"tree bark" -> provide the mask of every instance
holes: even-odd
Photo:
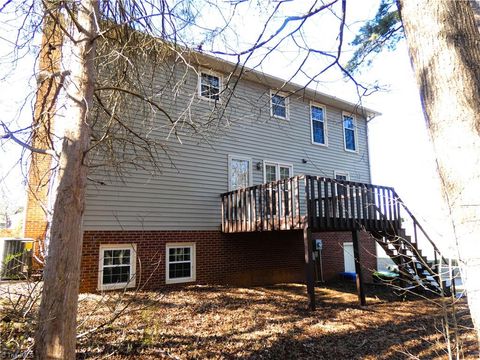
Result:
[[[88,0],[77,3],[71,10],[66,28],[71,30],[71,41],[63,46],[63,56],[68,57],[70,74],[63,103],[65,110],[61,125],[64,129],[64,135],[59,163],[58,187],[50,233],[50,239],[44,272],[44,286],[39,313],[39,322],[36,338],[35,357],[39,359],[74,359],[76,342],[76,322],[82,241],[83,234],[82,223],[87,175],[87,166],[85,156],[90,140],[90,129],[87,117],[93,102],[93,95],[95,71],[94,65],[96,28],[98,9],[98,0]]]
[[[479,241],[480,221],[480,34],[475,22],[473,6],[475,2],[467,1],[437,0],[397,0],[405,32],[411,60],[420,92],[424,113],[436,156],[438,173],[441,179],[443,193],[451,215],[451,219],[461,263],[463,280],[467,291],[469,307],[477,334],[480,334],[480,282],[477,277],[480,273],[480,245]]]

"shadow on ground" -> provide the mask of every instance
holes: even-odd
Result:
[[[432,300],[419,298],[402,301],[386,288],[371,287],[367,289],[367,307],[359,307],[354,284],[316,287],[317,311],[311,312],[306,309],[305,287],[296,283],[275,286],[246,288],[195,286],[164,293],[162,297],[148,293],[141,294],[136,305],[138,309],[91,337],[79,340],[78,358],[145,359],[165,358],[198,359],[211,358],[224,359],[398,359],[417,358],[426,359],[445,358],[447,351],[442,331],[442,313]],[[465,358],[478,358],[478,351],[475,347],[475,337],[465,303],[459,303],[457,317],[460,323],[459,334]]]

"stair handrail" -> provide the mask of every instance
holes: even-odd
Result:
[[[395,190],[393,190],[393,194],[396,199],[396,200],[404,209],[413,221],[414,224],[415,238],[416,243],[417,241],[416,227],[418,227],[432,246],[435,252],[435,261],[437,261],[436,256],[437,258],[437,252],[439,256],[440,255],[442,262],[446,262],[446,259],[433,241],[423,227],[403,201]]]

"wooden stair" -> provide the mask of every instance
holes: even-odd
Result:
[[[441,280],[439,260],[444,261],[435,246],[433,249],[436,260],[429,260],[423,253],[416,240],[407,234],[404,228],[399,228],[383,232],[370,232],[386,253],[398,267],[400,278],[403,283],[404,288],[413,292],[429,292],[441,296],[449,296],[450,292],[446,282]]]

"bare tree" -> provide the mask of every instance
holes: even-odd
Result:
[[[314,86],[329,70],[336,69],[355,84],[360,99],[375,90],[357,82],[343,64],[344,32],[346,24],[347,0],[334,0],[327,2],[313,1],[307,4],[304,13],[287,14],[283,9],[290,1],[282,1],[258,5],[266,16],[264,26],[251,44],[240,50],[223,42],[234,28],[232,19],[237,9],[247,1],[233,1],[229,4],[216,1],[205,2],[221,11],[227,8],[223,26],[203,29],[206,35],[201,38],[189,35],[186,27],[196,24],[188,6],[198,4],[195,0],[174,2],[163,1],[120,1],[100,2],[96,0],[78,2],[44,1],[39,4],[33,1],[22,7],[31,21],[28,28],[37,32],[43,28],[45,37],[39,59],[41,65],[43,53],[50,63],[46,63],[45,72],[40,74],[37,98],[43,110],[35,114],[33,128],[13,130],[3,122],[4,137],[15,141],[34,153],[53,158],[52,167],[58,170],[56,197],[51,227],[48,259],[45,269],[45,287],[42,299],[36,353],[38,358],[73,358],[75,350],[75,330],[82,237],[82,220],[86,185],[90,168],[106,164],[121,173],[124,166],[130,165],[160,168],[159,153],[165,154],[168,150],[163,142],[146,137],[138,125],[122,113],[132,101],[141,101],[147,112],[161,115],[169,124],[168,133],[175,137],[180,126],[187,125],[195,132],[202,132],[187,115],[173,116],[157,100],[151,86],[145,85],[157,66],[165,66],[167,59],[182,63],[188,69],[191,59],[183,45],[193,46],[198,50],[235,60],[227,90],[234,94],[236,83],[249,70],[245,66],[258,67],[283,46],[292,46],[300,52],[295,67],[288,80],[301,80],[305,86]],[[325,14],[330,14],[338,20],[338,34],[334,51],[311,42],[304,30]],[[209,124],[222,117],[229,103],[228,98],[220,107],[216,107],[204,124]],[[63,136],[51,131],[54,119],[62,114]],[[424,64],[419,78],[426,80],[436,79],[428,74],[429,67]],[[464,50],[459,57],[467,64],[476,58]],[[436,101],[428,84],[423,101]],[[404,23],[414,16],[405,5],[402,15]],[[460,201],[461,206],[476,209],[477,203]],[[423,25],[417,24],[407,35],[416,33]],[[469,99],[478,106],[478,98],[471,95]],[[439,119],[441,114],[432,112],[430,116]],[[31,138],[21,139],[24,132]],[[45,137],[39,142],[37,133]],[[475,79],[478,85],[478,66]],[[117,152],[118,148],[129,150]],[[175,78],[172,83],[175,90]]]
[[[163,1],[148,3],[133,1],[103,2],[91,0],[80,2],[47,1],[22,4],[10,1],[5,3],[1,10],[12,8],[24,17],[19,28],[15,51],[27,46],[35,39],[32,35],[42,30],[42,42],[38,60],[39,68],[33,124],[21,129],[12,129],[8,123],[2,120],[3,139],[11,140],[31,152],[30,179],[34,179],[30,194],[45,201],[54,171],[56,186],[52,220],[49,230],[49,242],[47,259],[44,270],[44,287],[40,309],[35,353],[37,358],[75,358],[76,317],[82,243],[82,220],[90,162],[89,157],[94,151],[111,150],[110,154],[103,157],[121,173],[121,165],[128,162],[141,166],[147,163],[154,168],[158,168],[157,149],[162,149],[162,144],[148,139],[144,134],[148,129],[141,131],[119,109],[133,98],[145,103],[150,111],[162,113],[174,124],[167,112],[150,97],[151,88],[145,86],[145,79],[140,71],[142,65],[136,60],[162,61],[164,53],[176,52],[176,29],[172,19],[173,10]],[[169,40],[168,46],[162,46]]]
[[[69,44],[61,46],[63,52],[69,51],[71,65],[64,103],[67,110],[64,120],[64,138],[62,142],[62,149],[58,160],[59,166],[57,194],[54,207],[54,213],[63,213],[63,216],[54,216],[50,230],[51,238],[44,273],[44,286],[39,314],[40,321],[36,339],[36,357],[41,359],[54,358],[75,358],[76,317],[80,268],[80,258],[83,234],[81,225],[84,208],[87,173],[86,153],[90,143],[90,129],[88,125],[88,111],[93,105],[95,71],[94,66],[96,43],[93,39],[98,35],[99,9],[98,0],[83,1],[79,6],[65,9],[73,14],[65,25],[72,30],[67,33]],[[58,9],[49,9],[47,4],[46,12],[51,12],[52,17],[60,16]]]
[[[362,65],[371,63],[371,53],[378,53],[385,49],[394,49],[400,38],[406,35],[411,60],[419,88],[428,130],[432,141],[445,202],[449,211],[458,258],[462,269],[462,278],[466,285],[471,313],[477,331],[480,335],[479,284],[471,276],[477,273],[480,255],[475,244],[475,234],[479,227],[478,193],[474,189],[478,186],[480,178],[478,171],[479,135],[478,108],[480,75],[479,74],[479,54],[480,4],[478,0],[460,1],[434,1],[382,0],[375,17],[363,25],[353,43],[358,46],[348,65],[349,69],[356,70]]]
[[[480,272],[480,249],[477,244],[478,234],[480,230],[480,195],[478,188],[480,181],[480,74],[480,34],[474,19],[473,2],[465,1],[427,1],[399,0],[398,4],[406,36],[412,63],[419,88],[424,112],[435,151],[438,171],[442,184],[443,193],[448,206],[463,271],[463,277],[466,286],[470,311],[480,340],[480,282],[476,278]]]
[[[160,127],[167,135],[181,141],[177,128],[190,128],[189,133],[204,137],[223,111],[219,103],[201,124],[201,129],[189,116],[188,106],[174,116],[162,105],[162,96],[175,96],[186,72],[195,70],[189,63],[195,61],[181,39],[188,39],[188,33],[184,31],[193,22],[194,14],[188,6],[196,1],[187,0],[172,2],[161,0],[149,2],[131,1],[100,2],[96,0],[81,2],[51,1],[19,3],[8,0],[1,8],[2,12],[9,10],[22,15],[13,52],[15,61],[22,56],[20,49],[28,49],[35,40],[35,34],[42,34],[42,40],[37,60],[39,70],[33,108],[33,122],[25,127],[15,128],[1,118],[2,141],[11,141],[23,147],[30,155],[29,196],[52,221],[47,229],[48,251],[44,271],[44,285],[36,337],[36,358],[74,358],[75,348],[76,317],[82,243],[82,219],[85,201],[85,191],[90,172],[100,166],[121,174],[133,168],[140,168],[155,172],[171,160],[164,140],[148,136],[154,127]],[[159,88],[154,83],[155,73],[159,70],[166,74],[168,87]],[[46,203],[54,199],[53,209]]]

